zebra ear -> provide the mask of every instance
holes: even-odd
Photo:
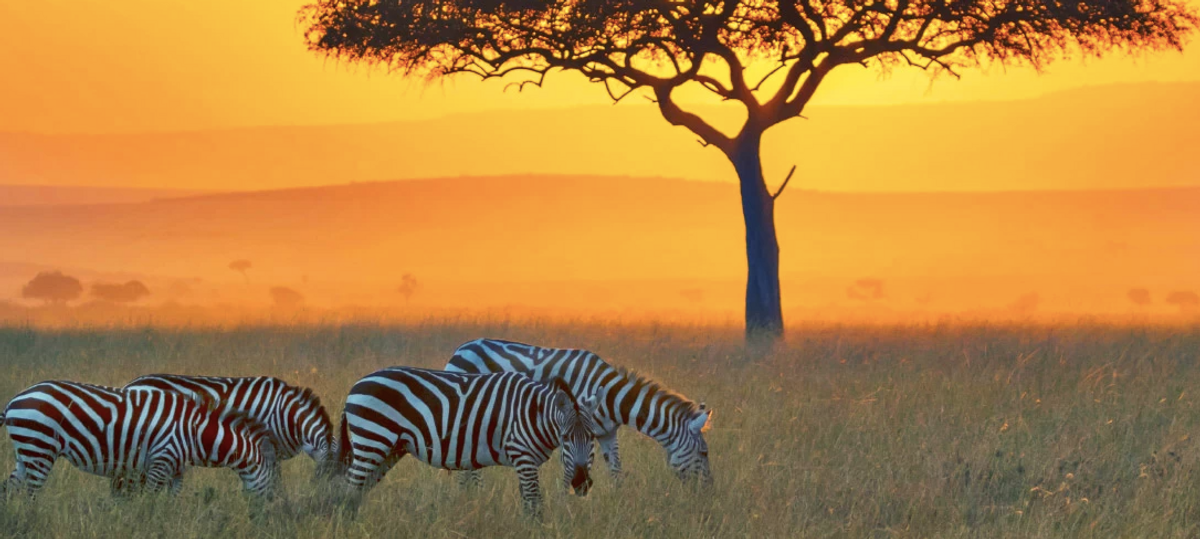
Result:
[[[563,410],[572,408],[574,404],[570,396],[567,392],[559,390],[554,391],[553,406],[557,409]]]
[[[561,377],[555,376],[557,377],[552,378],[550,382],[553,387],[558,390],[567,394],[568,397],[572,399],[574,398],[572,390],[569,384]]]
[[[700,409],[690,422],[689,427],[694,433],[704,433],[711,429],[712,409],[707,409],[702,404]]]
[[[587,396],[582,401],[582,410],[585,414],[590,415],[594,415],[598,407],[599,401],[596,396]]]

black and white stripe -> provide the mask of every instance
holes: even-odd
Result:
[[[563,383],[540,383],[516,373],[476,375],[394,366],[366,376],[351,388],[346,404],[337,446],[350,484],[360,492],[375,485],[398,460],[409,453],[431,466],[452,470],[475,470],[489,466],[507,466],[516,468],[526,509],[540,516],[541,497],[538,481],[538,469],[560,445],[565,481],[582,497],[591,484],[587,467],[593,444],[595,399],[584,399],[582,410]]]
[[[265,427],[242,414],[221,413],[182,395],[160,391],[126,390],[62,381],[49,381],[34,385],[10,400],[1,419],[16,452],[16,467],[5,484],[5,490],[24,488],[30,494],[36,493],[44,484],[56,460],[61,456],[81,471],[112,478],[135,477],[154,492],[168,486],[173,494],[179,491],[186,466],[227,467],[238,473],[246,490],[258,495],[270,495],[276,478],[276,463]]]
[[[595,395],[604,392],[598,407],[596,420],[601,430],[597,437],[602,453],[614,477],[620,478],[621,468],[616,432],[620,425],[628,426],[657,441],[666,450],[669,465],[683,479],[697,477],[707,485],[712,481],[708,457],[708,447],[703,435],[710,427],[712,411],[702,404],[698,405],[654,382],[608,364],[595,354],[586,350],[545,348],[522,343],[493,339],[479,339],[460,345],[446,366],[447,371],[469,373],[519,372],[538,380],[561,378],[566,381],[574,395]]]
[[[332,426],[328,413],[311,389],[294,386],[275,377],[221,377],[154,374],[139,377],[127,384],[123,389],[154,389],[175,392],[200,400],[217,409],[244,414],[268,427],[277,460],[287,460],[303,452],[316,461],[318,474],[328,471],[334,456],[332,448]]]

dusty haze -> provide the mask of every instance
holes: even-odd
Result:
[[[156,200],[142,203],[0,208],[0,250],[10,259],[0,267],[0,298],[17,301],[21,285],[40,269],[61,269],[88,281],[145,280],[154,293],[144,305],[170,300],[186,304],[268,306],[270,286],[286,286],[302,293],[309,308],[373,307],[398,311],[528,309],[551,312],[657,314],[670,317],[734,318],[740,312],[745,271],[736,187],[728,184],[657,178],[579,176],[501,176],[398,181]],[[952,314],[1005,318],[1063,314],[1172,315],[1181,309],[1163,302],[1172,291],[1200,290],[1200,188],[1119,191],[968,193],[826,193],[793,189],[779,199],[778,218],[786,305],[792,319],[889,318]],[[1130,288],[1147,288],[1152,303],[1139,307],[1128,298]],[[405,273],[421,284],[407,299],[398,291]],[[238,258],[253,262],[245,277],[227,266]]]

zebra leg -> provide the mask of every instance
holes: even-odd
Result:
[[[360,448],[352,448],[352,461],[345,473],[345,478],[348,489],[348,497],[341,497],[342,504],[348,508],[352,519],[356,514],[366,493],[381,481],[385,474],[407,454],[406,450],[397,446],[387,454],[381,457],[379,453],[365,451]]]
[[[408,452],[398,446],[380,459],[377,453],[370,453],[362,451],[354,451],[353,461],[346,476],[351,485],[360,491],[366,491],[371,489],[380,482],[383,478]]]
[[[13,494],[27,485],[26,479],[27,475],[25,463],[18,454],[17,466],[7,479],[3,484],[2,491],[5,495]]]
[[[236,471],[243,484],[244,490],[257,498],[272,499],[279,484],[278,477],[278,464],[273,461],[269,461],[261,463],[254,463],[246,465]],[[178,479],[182,482],[182,470]]]
[[[539,467],[529,463],[520,463],[515,466],[519,477],[521,496],[526,513],[535,520],[540,522],[542,519],[542,496],[540,491],[539,478]]]
[[[4,484],[4,492],[7,494],[22,490],[28,495],[32,497],[43,487],[54,464],[54,459],[42,454],[17,451],[17,466]]]
[[[617,431],[615,430],[602,436],[597,439],[601,451],[604,459],[608,466],[609,470],[611,476],[617,484],[621,483],[623,476],[618,446]]]
[[[481,487],[483,483],[482,478],[482,470],[466,470],[457,472],[457,478],[460,488],[468,489],[468,488],[472,489]]]
[[[143,479],[135,472],[128,472],[115,476],[110,483],[110,491],[112,496],[117,499],[128,499],[143,488]]]
[[[177,496],[181,492],[183,481],[184,469],[181,467],[178,472],[171,480],[169,487],[169,493],[173,496]]]
[[[146,490],[153,493],[157,493],[172,484],[176,477],[182,476],[182,465],[166,458],[159,458],[151,462],[145,475],[145,480]]]

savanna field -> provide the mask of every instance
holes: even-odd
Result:
[[[634,368],[715,411],[708,442],[715,485],[709,492],[677,481],[657,444],[626,428],[620,433],[626,480],[616,489],[598,458],[591,495],[579,499],[561,491],[557,458],[544,465],[545,521],[537,525],[522,516],[514,470],[489,468],[481,489],[462,489],[452,476],[407,457],[369,494],[356,518],[331,506],[310,482],[314,463],[304,456],[285,462],[285,493],[253,519],[239,481],[229,470],[190,468],[181,495],[144,496],[123,502],[110,497],[108,480],[80,472],[61,460],[38,498],[11,497],[0,508],[0,531],[11,537],[491,537],[502,536],[601,537],[1194,537],[1200,534],[1200,410],[1199,327],[932,325],[887,327],[817,326],[791,328],[786,344],[761,357],[747,357],[738,328],[453,320],[395,325],[240,327],[225,329],[0,329],[0,398],[5,401],[41,379],[67,379],[119,386],[140,374],[159,372],[223,375],[274,375],[314,389],[336,417],[353,382],[379,367],[401,365],[441,368],[459,343],[485,335],[553,346],[591,348],[611,363]],[[0,442],[0,464],[6,474],[14,465],[7,435]]]

